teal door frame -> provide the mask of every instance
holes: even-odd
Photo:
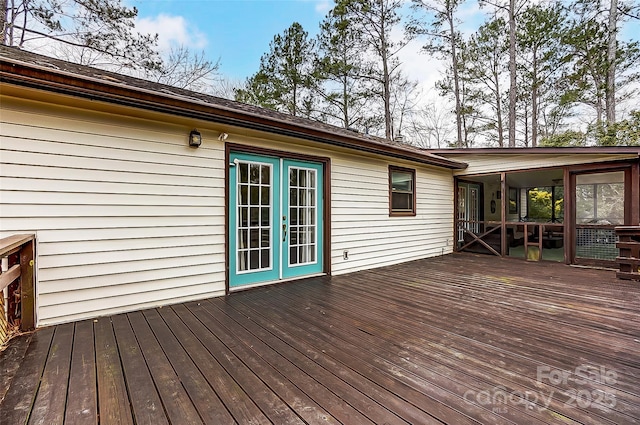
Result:
[[[228,162],[227,183],[227,291],[267,283],[328,272],[327,244],[329,232],[325,205],[328,187],[327,180],[328,158],[317,158],[228,144],[226,149]]]

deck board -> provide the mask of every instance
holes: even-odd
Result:
[[[54,328],[47,328],[39,331],[34,334],[27,349],[22,364],[16,373],[8,390],[5,396],[0,403],[0,424],[25,424],[29,417],[33,403],[39,387],[42,374],[44,370],[54,333]]]
[[[311,423],[327,423],[336,424],[341,423],[327,411],[321,408],[318,403],[311,398],[303,391],[288,380],[285,375],[286,371],[281,372],[255,353],[251,347],[235,335],[206,310],[201,303],[192,303],[188,305],[190,309],[207,328],[213,333],[242,360],[245,365],[254,373],[280,398],[287,404],[290,409],[304,421]]]
[[[152,376],[170,423],[186,423],[193,424],[204,423],[192,401],[183,384],[178,376],[145,318],[142,312],[135,312],[127,315],[131,324],[150,372]]]
[[[181,304],[42,329],[5,351],[10,358],[0,357],[0,364],[16,364],[16,352],[25,355],[0,404],[0,424],[52,423],[149,424],[187,423],[246,424],[505,424],[640,424],[640,284],[617,280],[613,271],[575,268],[555,263],[538,264],[462,253],[339,276],[314,278],[236,293],[231,296]]]
[[[5,397],[12,379],[19,368],[30,342],[32,335],[30,332],[25,334],[19,335],[12,339],[10,344],[5,348],[5,350],[0,357],[0,400]]]
[[[175,335],[180,335],[180,341],[191,358],[221,399],[222,403],[228,408],[236,422],[240,424],[255,425],[270,424],[271,422],[262,412],[252,399],[246,394],[242,388],[212,355],[198,339],[194,333],[186,325],[172,308],[164,308],[159,310],[160,314]]]
[[[119,349],[123,372],[126,377],[126,381],[133,417],[137,425],[163,425],[169,423],[154,383],[128,319],[127,315],[118,315],[111,318]]]
[[[239,392],[235,395],[239,404],[246,394],[247,400],[255,403],[272,423],[303,424],[302,420],[290,409],[288,405],[257,376],[253,370],[249,369],[233,351],[232,347],[228,347],[213,333],[184,305],[173,306],[173,309],[197,336],[211,354],[212,360],[217,362],[235,381],[245,394]]]
[[[97,398],[97,384],[93,327],[93,322],[89,320],[76,323],[73,344],[70,375],[64,423],[68,425],[89,425],[98,423]]]
[[[121,362],[119,350],[116,341],[111,319],[107,317],[98,319],[94,324],[96,360],[96,370],[98,389],[98,396],[100,423],[110,425],[133,425],[133,413],[130,409],[130,403]]]
[[[53,339],[36,398],[34,402],[29,420],[29,425],[51,425],[62,424],[65,412],[70,369],[74,330],[74,324],[70,323],[56,327]]]
[[[231,424],[236,422],[211,386],[190,358],[188,354],[160,316],[157,310],[146,310],[144,315],[160,344],[194,406],[205,424]]]
[[[209,311],[218,310],[217,314],[221,316],[225,323],[234,323],[235,335],[242,335],[261,357],[271,360],[273,366],[281,371],[286,369],[292,371],[290,375],[293,383],[308,393],[318,394],[316,398],[327,410],[338,411],[338,405],[340,407],[337,419],[344,423],[366,423],[370,421],[374,423],[386,423],[390,424],[403,423],[400,418],[382,407],[364,394],[356,391],[343,381],[314,362],[267,333],[262,327],[252,322],[232,308],[226,308],[225,304],[215,303],[208,303],[212,307]]]

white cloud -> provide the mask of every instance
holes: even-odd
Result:
[[[398,56],[403,74],[411,80],[417,81],[419,89],[422,95],[420,97],[421,103],[428,103],[438,97],[435,87],[436,82],[443,78],[442,74],[446,68],[445,63],[432,56],[427,54],[421,49],[426,40],[422,39],[414,39],[399,52]],[[392,39],[397,40],[401,40],[404,35],[401,28],[395,28],[392,32]]]
[[[315,11],[320,14],[325,15],[332,9],[334,4],[333,0],[317,0],[316,3],[315,7]]]
[[[147,17],[136,20],[136,30],[142,33],[158,34],[158,45],[160,52],[168,52],[172,46],[184,46],[197,51],[205,48],[208,42],[206,35],[189,22],[182,16],[175,16],[164,14],[160,14],[154,17]]]

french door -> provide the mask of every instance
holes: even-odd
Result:
[[[233,165],[230,169],[229,238],[229,285],[231,289],[296,277],[316,274],[323,272],[323,164],[266,156],[231,152],[230,159]]]

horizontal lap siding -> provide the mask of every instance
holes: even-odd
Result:
[[[449,253],[452,249],[453,191],[451,171],[418,166],[416,173],[417,204],[415,217],[389,217],[388,172],[389,161],[362,161],[354,157],[347,160],[336,160],[333,165],[332,194],[332,262],[334,274],[339,274]],[[348,251],[349,260],[342,259],[344,250]],[[398,164],[404,166],[415,167],[407,164]]]
[[[225,281],[224,190],[223,147],[217,143],[195,150],[186,146],[187,129],[177,126],[24,102],[3,98],[0,147],[1,236],[25,232],[37,232],[38,248],[38,324],[44,325],[223,294]]]
[[[205,141],[199,149],[188,148],[186,137],[191,127],[24,101],[4,97],[1,121],[0,236],[25,232],[38,234],[37,295],[39,325],[52,324],[224,294],[225,270],[225,235],[224,144],[217,140],[218,132],[202,124],[198,125]],[[331,253],[332,273],[339,274],[449,253],[452,249],[453,180],[451,171],[342,149],[333,149],[284,137],[254,138],[229,131],[229,142],[331,158]],[[389,217],[388,168],[390,164],[417,169],[417,215],[413,217]],[[343,250],[349,250],[349,260],[343,260]]]
[[[637,155],[624,154],[616,155],[600,155],[568,154],[562,155],[528,154],[488,155],[475,154],[471,155],[451,155],[450,158],[469,164],[467,168],[463,170],[457,170],[454,174],[461,176],[466,175],[496,173],[507,171],[522,170],[536,168],[542,168],[559,167],[567,165],[572,165],[619,160],[633,158],[637,158]]]

